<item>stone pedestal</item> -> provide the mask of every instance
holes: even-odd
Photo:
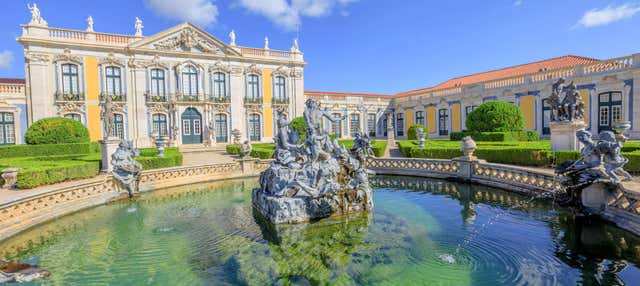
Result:
[[[471,154],[472,155],[468,155],[459,157],[452,159],[452,161],[457,162],[459,167],[458,174],[458,176],[464,180],[466,180],[471,179],[473,172],[473,163],[486,163],[486,161],[485,160],[481,160]]]
[[[586,124],[582,121],[560,121],[556,122],[550,122],[551,140],[551,147],[553,151],[570,150],[574,151],[578,151],[582,148],[582,144],[578,140],[576,136],[576,131],[586,128]]]
[[[113,168],[111,160],[111,156],[117,149],[120,142],[120,139],[116,137],[109,137],[100,141],[101,145],[102,158],[101,163],[101,172],[107,173],[112,172]]]

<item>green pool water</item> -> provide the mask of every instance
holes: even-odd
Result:
[[[274,228],[254,214],[250,205],[251,191],[257,184],[255,179],[237,180],[163,190],[145,194],[131,202],[120,202],[90,209],[55,220],[0,243],[0,253],[9,258],[37,262],[52,273],[51,278],[31,283],[51,285],[394,285],[629,285],[640,283],[640,238],[601,221],[574,218],[568,211],[546,202],[530,201],[525,197],[487,187],[426,179],[379,176],[375,178],[374,211],[367,214],[326,219],[316,223]]]

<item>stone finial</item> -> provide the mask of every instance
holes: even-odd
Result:
[[[265,50],[269,50],[269,40],[267,36],[265,36],[264,41],[264,48]]]
[[[42,18],[40,11],[36,4],[31,5],[27,4],[27,6],[31,13],[31,19],[29,23],[29,25],[35,25],[44,26],[46,27],[48,25],[46,21]]]
[[[299,49],[298,38],[294,38],[292,47],[291,48],[291,52],[297,52],[301,51]]]
[[[461,146],[460,150],[463,152],[463,156],[470,159],[475,158],[473,154],[477,147],[476,143],[472,138],[471,136],[467,136],[463,138],[461,142]]]
[[[143,35],[142,29],[145,27],[142,25],[142,21],[137,16],[135,22],[134,26],[136,30],[135,36],[140,37],[144,36]]]
[[[87,20],[86,18],[87,26],[86,31],[89,32],[94,32],[94,27],[93,29],[94,23],[92,16],[88,16]]]
[[[229,32],[230,46],[236,46],[236,35],[234,31],[235,30],[231,30],[230,34]]]

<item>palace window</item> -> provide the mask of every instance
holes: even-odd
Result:
[[[465,109],[465,117],[469,115],[477,106],[473,105],[469,105],[471,106],[466,106]]]
[[[13,113],[5,112],[0,112],[0,145],[6,145],[15,144],[15,121]]]
[[[115,132],[115,136],[119,138],[124,140],[125,139],[124,128],[124,116],[121,114],[114,114]]]
[[[355,137],[360,131],[360,114],[356,113],[352,113],[350,116],[350,131],[351,137]]]
[[[425,122],[424,111],[416,111],[415,115],[416,117],[416,124],[419,125],[425,125]]]
[[[154,95],[165,95],[165,74],[164,70],[160,69],[152,69],[151,72],[151,93]]]
[[[82,122],[81,117],[81,115],[77,113],[68,113],[63,116],[66,118],[70,118],[80,122]]]
[[[63,94],[79,94],[79,83],[78,70],[78,66],[74,64],[62,64],[62,90]]]
[[[399,113],[397,114],[396,115],[396,123],[397,131],[396,129],[397,136],[404,136],[404,115],[403,113]]]
[[[227,115],[225,114],[216,114],[215,117],[215,122],[216,142],[220,143],[227,142],[228,140],[228,130]]]
[[[439,109],[438,119],[439,131],[439,135],[448,135],[448,126],[449,118],[448,109]]]
[[[182,89],[183,95],[198,95],[198,75],[197,70],[194,66],[188,65],[183,68],[182,73]]]
[[[377,136],[376,135],[376,114],[367,114],[367,128],[368,136],[373,137]]]
[[[623,120],[623,102],[622,93],[618,91],[614,92],[608,92],[599,94],[598,99],[598,111],[599,109],[598,118],[598,132],[609,130],[612,130],[612,125],[617,122]]]
[[[249,137],[250,141],[256,141],[256,142],[261,140],[261,126],[260,115],[258,114],[250,114],[249,117]]]
[[[105,68],[106,78],[106,91],[108,95],[118,95],[122,94],[121,83],[121,68],[117,67],[110,66]]]
[[[274,82],[274,97],[280,99],[286,98],[285,79],[285,78],[281,76],[276,76]]]
[[[167,116],[164,114],[159,113],[157,114],[153,114],[152,117],[152,130],[153,134],[157,134],[160,136],[167,136],[168,132],[167,131]]]
[[[337,138],[341,138],[342,136],[341,131],[341,127],[342,121],[339,121],[339,120],[335,122],[331,122],[331,133],[335,135],[336,135]],[[332,118],[340,118],[342,117],[340,113],[333,113],[332,116]]]
[[[259,86],[259,76],[254,74],[250,74],[252,75],[248,75],[247,80],[248,90],[247,88],[248,94],[246,95],[250,98],[258,98],[260,97]]]
[[[214,97],[225,97],[227,96],[226,89],[226,76],[224,73],[220,72],[215,72],[213,75],[213,93]]]

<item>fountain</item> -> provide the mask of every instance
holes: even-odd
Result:
[[[277,122],[277,133],[274,139],[276,144],[275,159],[267,170],[260,174],[260,187],[253,190],[252,203],[256,210],[275,224],[285,224],[306,222],[338,214],[347,214],[370,210],[373,206],[372,193],[368,178],[372,172],[366,168],[367,158],[373,154],[369,138],[365,135],[358,134],[354,141],[354,146],[348,151],[344,145],[340,146],[337,140],[331,140],[327,131],[322,128],[322,122],[325,117],[332,122],[337,123],[345,119],[334,117],[322,110],[319,103],[310,98],[306,103],[304,118],[307,127],[306,138],[298,140],[300,134],[290,128],[285,112],[279,111]]]

